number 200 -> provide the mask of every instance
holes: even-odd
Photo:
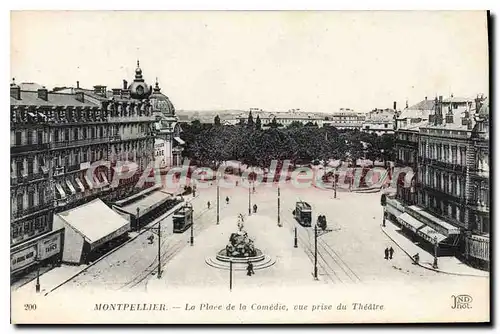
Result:
[[[36,310],[36,304],[24,304],[24,307],[25,311],[32,311]]]

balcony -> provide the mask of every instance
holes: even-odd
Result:
[[[434,188],[427,185],[423,185],[423,190],[433,195],[442,199],[445,199],[449,201],[452,201],[458,204],[465,204],[467,200],[463,197],[448,193],[437,188]]]
[[[50,143],[50,149],[56,149],[74,147],[81,146],[85,146],[98,144],[107,143],[111,140],[107,137],[102,138],[83,139],[77,140],[70,140],[66,141],[54,142]]]
[[[17,154],[29,152],[47,150],[49,147],[49,143],[43,143],[41,144],[36,144],[16,145],[10,147],[11,154]]]
[[[39,173],[23,175],[19,175],[15,176],[16,177],[11,176],[11,185],[15,185],[30,182],[46,179],[48,179],[48,175],[41,172]]]
[[[115,135],[109,138],[109,141],[112,142],[116,142],[132,140],[140,139],[151,138],[152,137],[150,133],[138,133],[134,134],[127,134]]]
[[[28,208],[24,208],[20,210],[15,210],[12,214],[12,218],[14,219],[18,219],[35,213],[47,210],[51,208],[52,208],[52,202],[47,202],[45,203],[36,205]]]
[[[157,119],[156,118],[153,114],[149,116],[133,116],[113,117],[109,117],[108,120],[109,123],[121,123],[142,122],[153,122]]]

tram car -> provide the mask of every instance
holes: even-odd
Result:
[[[296,203],[296,207],[294,211],[293,210],[293,214],[296,220],[303,226],[309,227],[311,226],[312,218],[312,214],[311,205],[306,202],[300,201]]]
[[[173,216],[173,232],[176,233],[182,233],[191,227],[193,219],[193,216],[192,218],[193,212],[192,207],[188,206],[183,206],[176,211]]]

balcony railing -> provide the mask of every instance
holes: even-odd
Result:
[[[106,143],[110,141],[110,138],[106,137],[101,138],[83,139],[77,140],[73,140],[54,142],[50,143],[50,148],[52,149],[61,148],[65,148],[78,146],[82,146],[98,144]]]
[[[11,176],[11,183],[12,185],[24,183],[39,180],[46,178],[48,179],[48,175],[41,172],[37,173],[25,175],[18,175],[14,177]]]
[[[15,210],[12,214],[13,218],[15,219],[19,218],[38,212],[52,208],[52,202],[44,202],[46,203],[39,204],[28,208],[24,208],[20,210]]]
[[[138,133],[136,134],[127,134],[115,135],[109,138],[110,142],[115,142],[131,140],[146,138],[151,137],[151,134],[149,133]]]
[[[35,151],[47,150],[49,146],[49,143],[43,143],[41,144],[33,144],[17,145],[11,146],[11,154],[15,154],[28,152]]]
[[[156,118],[153,114],[149,116],[134,116],[114,117],[109,117],[108,120],[109,123],[120,123],[141,122],[152,122],[156,120]]]

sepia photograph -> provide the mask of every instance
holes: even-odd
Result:
[[[463,11],[38,11],[10,11],[10,79],[10,113],[10,273],[11,323],[16,324],[345,324],[490,323],[490,208],[492,189],[490,185],[490,14],[487,10]]]

